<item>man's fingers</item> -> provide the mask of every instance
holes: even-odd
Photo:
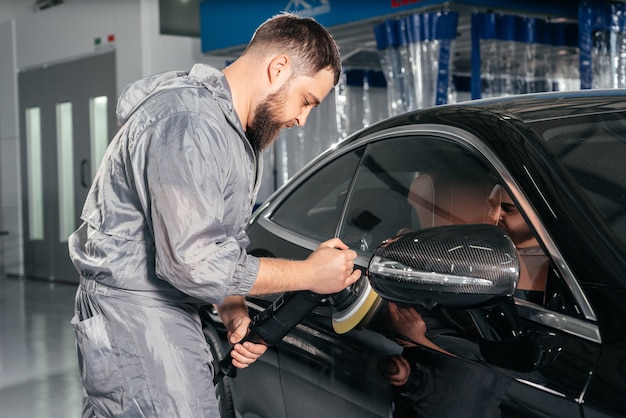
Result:
[[[232,344],[238,343],[240,341],[245,337],[248,331],[248,327],[250,322],[251,321],[249,317],[238,317],[233,320],[231,327],[232,328],[229,340]]]
[[[255,355],[257,359],[259,357],[266,352],[267,348],[267,346],[263,344],[257,344],[250,342],[245,342],[244,341],[243,346],[246,350]]]
[[[358,269],[354,269],[348,279],[349,283],[348,282],[347,286],[357,281],[361,276],[361,271]]]
[[[349,261],[352,261],[356,259],[358,255],[357,255],[356,251],[352,250],[344,250],[345,253]]]
[[[331,239],[321,243],[319,247],[337,248],[336,249],[346,250],[350,248],[338,238],[334,238],[332,239]]]
[[[239,368],[244,368],[255,362],[267,349],[267,346],[260,344],[255,344],[250,342],[246,342],[242,344],[235,344],[231,353],[232,360],[234,365]]]

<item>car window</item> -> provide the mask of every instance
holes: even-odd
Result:
[[[271,217],[273,222],[301,235],[319,241],[327,240],[334,237],[346,194],[364,150],[363,146],[337,158],[313,173],[310,177],[301,183],[280,205]]]
[[[359,167],[347,204],[340,231],[339,237],[352,248],[369,256],[383,240],[401,233],[439,225],[485,222],[488,196],[497,178],[480,159],[462,146],[440,138],[414,136],[389,139],[370,144]]]
[[[614,113],[601,113],[573,118],[542,121],[533,125],[541,133],[547,145],[560,161],[614,233],[624,246],[626,246],[626,173],[626,120],[622,111]]]

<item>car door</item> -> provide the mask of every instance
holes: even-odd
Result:
[[[533,339],[524,347],[485,343],[477,333],[475,321],[466,311],[414,306],[428,327],[427,336],[436,348],[407,343],[389,323],[388,306],[383,301],[366,325],[340,335],[332,330],[332,306],[322,306],[279,344],[279,366],[286,416],[316,416],[358,417],[369,416],[543,416],[555,413],[580,416],[580,399],[600,351],[596,329],[581,316],[581,294],[572,293],[575,283],[565,281],[551,251],[545,253],[551,274],[545,300],[538,302],[516,298],[516,307]],[[489,222],[489,197],[496,184],[514,185],[502,164],[486,153],[476,137],[459,130],[439,126],[394,129],[360,140],[318,163],[260,212],[249,230],[252,251],[267,251],[269,255],[303,258],[321,241],[336,235],[358,252],[360,267],[364,269],[374,249],[385,239],[404,232],[450,224]],[[385,366],[398,355],[411,365],[409,378],[404,385],[392,387],[385,375]],[[536,214],[527,213],[524,218],[536,220],[531,226],[536,234],[541,225]],[[511,195],[523,197],[523,191],[515,190]],[[539,240],[543,250],[553,246]],[[525,201],[524,210],[533,207]]]

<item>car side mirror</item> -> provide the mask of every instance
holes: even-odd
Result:
[[[479,346],[484,358],[491,364],[528,373],[554,358],[559,342],[553,335],[524,332],[512,295],[519,278],[520,264],[514,244],[502,229],[494,225],[472,224],[434,227],[392,238],[380,245],[370,260],[368,271],[368,277],[372,287],[382,299],[402,304],[419,304],[429,309],[437,307],[464,310],[468,312],[480,335]]]
[[[420,304],[429,309],[437,306],[447,308],[469,308],[481,306],[501,297],[512,295],[519,278],[520,265],[516,250],[511,240],[503,230],[495,225],[481,224],[469,224],[434,227],[402,235],[387,240],[378,247],[371,258],[368,269],[368,277],[373,288],[383,299],[406,304]]]

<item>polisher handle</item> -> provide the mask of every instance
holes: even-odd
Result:
[[[267,308],[255,315],[252,319],[248,333],[240,343],[248,341],[269,346],[275,345],[292,330],[318,306],[322,296],[309,291],[284,293]],[[235,377],[237,368],[232,364],[232,349],[224,358],[215,364],[214,384],[219,383],[224,376]]]

